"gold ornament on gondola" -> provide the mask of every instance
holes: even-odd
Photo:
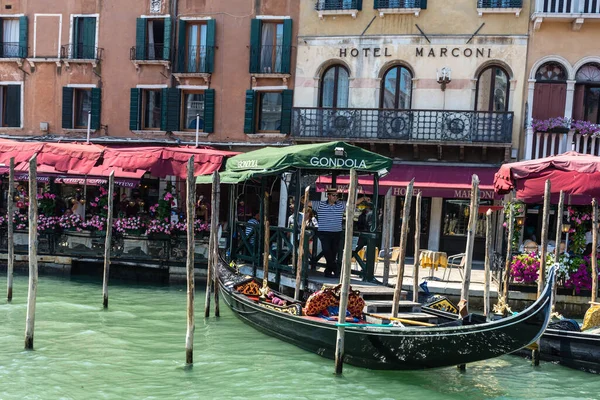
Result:
[[[78,201],[74,198],[71,199],[71,204],[74,204]]]
[[[87,202],[86,201],[85,199],[82,199],[78,202],[81,202],[79,203],[83,205]]]
[[[134,201],[130,201],[129,204],[130,207],[134,207],[136,203]]]
[[[20,202],[21,198],[19,195],[15,195],[14,197],[14,201],[18,202],[19,200]]]

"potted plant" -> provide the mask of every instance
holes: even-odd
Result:
[[[13,216],[13,225],[14,229],[13,242],[15,246],[28,246],[29,241],[28,232],[28,228],[29,224],[28,215],[17,210]]]
[[[600,125],[594,124],[588,121],[574,120],[571,124],[571,128],[578,134],[586,136],[589,135],[594,137],[600,135]]]
[[[128,217],[124,218],[117,218],[113,224],[113,228],[116,233],[122,235],[123,239],[123,253],[143,253],[139,255],[148,255],[149,251],[148,248],[148,238],[145,234],[148,225],[143,221],[141,217]]]
[[[49,192],[45,192],[45,193],[37,195],[39,213],[44,215],[50,217],[54,216],[56,212],[56,195]]]
[[[531,126],[535,132],[561,133],[567,133],[571,127],[571,120],[567,118],[561,117],[552,118],[543,120],[533,119]]]

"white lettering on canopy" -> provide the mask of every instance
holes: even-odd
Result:
[[[363,160],[351,159],[320,157],[312,157],[310,160],[310,164],[313,166],[331,168],[349,168],[347,169],[356,168],[360,168],[367,169],[366,162]]]
[[[241,160],[237,162],[237,168],[254,168],[258,167],[258,160]]]

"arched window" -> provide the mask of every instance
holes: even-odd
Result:
[[[584,64],[577,72],[576,77],[577,84],[575,88],[573,112],[573,118],[578,119],[585,120],[596,124],[600,123],[600,64],[594,63]]]
[[[387,109],[411,109],[412,80],[412,74],[408,69],[402,66],[394,66],[386,71],[382,81],[380,104],[380,108]]]
[[[349,81],[349,72],[344,66],[338,65],[333,65],[324,72],[321,84],[320,92],[319,107],[330,108],[348,108]]]
[[[476,111],[499,112],[508,111],[509,89],[509,77],[507,73],[503,68],[496,66],[492,66],[483,70],[478,77],[477,86],[477,94]]]
[[[567,80],[567,74],[564,68],[560,63],[551,61],[544,64],[537,70],[535,78],[536,78],[536,81],[547,81],[563,82]]]

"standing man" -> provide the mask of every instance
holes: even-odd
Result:
[[[324,272],[324,277],[339,277],[339,273],[337,259],[341,237],[343,216],[346,209],[346,203],[338,200],[338,196],[337,189],[327,189],[327,201],[312,201],[312,206],[313,210],[317,215],[319,227],[318,235],[326,261],[326,268]],[[366,200],[370,200],[362,196],[356,203],[359,204]]]

